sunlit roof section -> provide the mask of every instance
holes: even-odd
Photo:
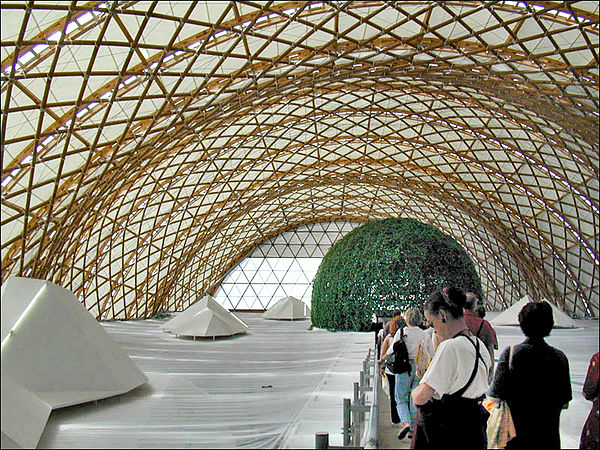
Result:
[[[405,2],[353,1],[263,2],[17,1],[2,3],[1,103],[2,107],[2,281],[10,275],[46,278],[72,290],[98,319],[145,317],[169,308],[182,309],[205,294],[216,291],[229,272],[260,244],[296,227],[328,221],[360,222],[393,216],[416,217],[454,236],[472,257],[484,284],[488,305],[502,309],[527,294],[536,299],[548,298],[572,315],[597,317],[600,267],[598,3],[589,1],[561,2]]]

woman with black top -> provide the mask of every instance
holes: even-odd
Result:
[[[530,302],[523,307],[518,316],[520,326],[527,339],[514,347],[513,355],[509,365],[510,346],[506,348],[501,355],[489,395],[494,398],[506,401],[510,409],[517,435],[507,443],[506,448],[560,448],[559,420],[562,409],[567,408],[572,396],[568,360],[563,352],[547,344],[543,339],[549,335],[554,323],[552,309],[548,303],[543,301],[538,303]]]
[[[478,448],[483,449],[487,447],[486,431],[487,413],[480,403],[488,389],[488,369],[491,364],[490,356],[484,344],[470,332],[464,320],[463,309],[466,299],[465,294],[460,288],[448,288],[431,294],[425,305],[425,316],[444,340],[440,343],[430,364],[419,384],[412,392],[413,401],[419,408],[421,422],[417,426],[417,435],[413,442],[414,448]]]

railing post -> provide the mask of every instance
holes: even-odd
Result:
[[[357,410],[353,410],[352,413],[352,444],[355,448],[360,446],[360,428],[361,430],[360,421],[360,412]]]
[[[360,413],[357,408],[352,410],[351,428],[352,430],[352,445],[356,447],[359,445],[360,433]],[[359,382],[354,382],[354,399],[353,404],[357,406],[362,404],[361,399],[361,389],[363,382],[363,373],[361,370],[360,375]]]
[[[328,449],[329,447],[329,434],[326,432],[320,432],[315,434],[315,449]]]
[[[364,371],[360,371],[360,385],[359,394],[358,405],[364,405],[365,403],[365,388],[367,385],[367,375]],[[365,412],[359,411],[358,416],[358,420],[361,424],[364,420],[364,413]]]
[[[350,443],[351,421],[351,400],[347,398],[343,398],[343,445],[348,447]]]
[[[368,429],[366,434],[365,449],[376,449],[378,446],[378,421],[379,405],[380,401],[378,393],[380,382],[380,373],[377,361],[376,353],[373,353],[374,358],[372,361],[373,365],[372,386],[372,395]]]
[[[359,375],[359,382],[355,382],[353,386],[353,399],[343,399],[343,446],[347,447],[351,446],[356,447],[360,447],[362,442],[361,429],[365,428],[365,441],[369,448],[375,448],[377,444],[377,417],[379,409],[377,391],[379,383],[379,372],[377,362],[376,354],[369,349],[366,359],[363,362],[363,369]],[[323,448],[325,437],[317,435],[325,433],[319,433],[315,435],[315,444],[316,448]],[[373,395],[371,407],[366,407],[366,393],[367,389],[373,390]],[[367,408],[370,413],[369,425],[363,423],[366,418]],[[373,366],[373,371],[371,374],[371,366]]]

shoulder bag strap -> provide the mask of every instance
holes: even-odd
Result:
[[[400,342],[403,342],[406,346],[406,336],[402,331],[402,333],[399,340],[393,343],[394,346]]]
[[[464,393],[472,383],[474,379],[477,372],[479,359],[482,359],[479,350],[479,342],[477,338],[475,343],[465,335],[461,334],[459,335],[463,336],[468,339],[471,344],[475,346],[476,354],[474,367],[470,377],[466,385],[452,395],[458,397],[459,395],[461,398]]]
[[[483,357],[479,351],[479,341],[477,337],[475,337],[475,342],[474,342],[466,335],[461,332],[455,336],[453,337],[462,336],[463,336],[467,338],[471,344],[475,347],[476,353],[476,362],[478,358],[484,365],[487,369],[487,365]]]

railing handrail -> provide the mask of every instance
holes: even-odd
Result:
[[[375,344],[373,364],[373,383],[372,390],[373,388],[371,407],[369,417],[369,426],[366,430],[366,440],[363,440],[365,449],[377,449],[378,427],[379,403],[379,395],[378,395],[380,379],[380,371],[377,362],[377,348]]]
[[[315,449],[372,449],[377,448],[379,403],[378,394],[380,379],[380,374],[377,362],[377,344],[373,352],[373,357],[371,361],[371,348],[363,362],[363,369],[360,373],[360,381],[354,383],[354,399],[343,398],[343,446],[329,446],[329,434],[325,432],[315,433]],[[365,394],[370,387],[372,389],[371,406],[365,405]],[[362,437],[360,433],[367,412],[369,412],[369,426],[364,428]],[[373,373],[371,377],[370,368],[371,362],[373,366]],[[373,385],[369,385],[371,378]],[[364,442],[364,446],[360,446]]]

